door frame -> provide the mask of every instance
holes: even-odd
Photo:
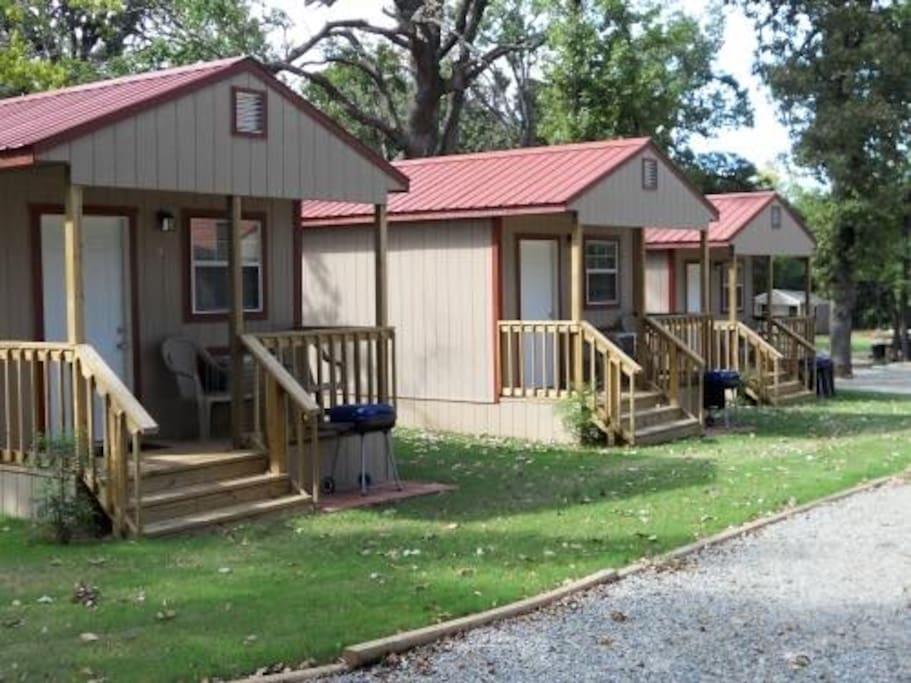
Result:
[[[138,259],[138,208],[134,206],[96,205],[87,204],[83,208],[83,216],[118,217],[125,218],[127,222],[126,239],[126,250],[124,286],[129,290],[124,298],[128,307],[129,319],[127,326],[130,336],[131,353],[126,354],[127,371],[131,374],[133,387],[132,392],[141,402],[142,396],[142,382],[141,361]],[[28,207],[31,226],[31,242],[33,283],[34,338],[40,341],[45,341],[43,296],[44,292],[41,228],[41,216],[46,215],[65,215],[64,205],[47,203],[30,203]]]
[[[552,241],[556,243],[557,249],[557,268],[556,277],[557,289],[556,293],[557,299],[557,307],[555,320],[563,320],[563,254],[562,235],[551,233],[515,233],[514,238],[515,278],[516,300],[516,319],[521,321],[521,281],[521,244],[522,240],[537,241]]]

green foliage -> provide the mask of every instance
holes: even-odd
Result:
[[[586,384],[576,389],[557,403],[557,411],[565,428],[569,434],[573,435],[577,443],[588,446],[605,443],[605,435],[593,421],[594,412],[592,407],[598,399],[591,387]]]
[[[720,127],[750,123],[752,117],[745,92],[732,76],[715,70],[713,63],[721,44],[722,25],[719,19],[704,27],[684,13],[664,10],[659,3],[629,3],[622,0],[555,0],[551,4],[553,21],[549,42],[551,55],[544,68],[546,84],[542,93],[542,135],[550,142],[580,141],[623,136],[651,135],[662,147],[682,151],[693,134],[712,135]]]
[[[678,154],[676,160],[682,167],[693,184],[705,194],[712,194],[749,191],[771,188],[768,180],[762,176],[753,163],[741,156],[733,153],[713,152],[695,155],[685,151]]]
[[[75,442],[72,438],[49,438],[41,437],[36,442],[35,449],[37,456],[34,466],[48,475],[41,489],[37,507],[37,519],[40,530],[50,538],[61,544],[67,545],[75,533],[92,519],[93,509],[90,503],[83,494],[77,480],[79,469],[79,459]]]
[[[25,0],[0,0],[0,97],[20,94],[157,68],[244,54],[266,57],[269,51],[266,39],[268,32],[286,25],[287,20],[281,12],[265,9],[250,0],[83,0],[64,2],[60,0],[38,3]]]

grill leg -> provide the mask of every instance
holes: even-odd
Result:
[[[331,470],[331,476],[334,481],[336,478],[337,465],[340,453],[341,446],[342,436],[341,434],[336,434],[336,440]]]
[[[366,465],[366,458],[365,435],[360,433],[360,457],[361,467],[360,471],[361,487],[361,495],[364,496],[367,494],[367,485],[366,478],[367,480]]]
[[[386,457],[387,465],[391,470],[394,480],[398,490],[403,490],[403,485],[400,478],[396,461],[394,455],[392,438],[390,429],[384,432],[385,438]]]

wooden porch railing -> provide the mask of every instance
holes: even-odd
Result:
[[[575,351],[573,346],[580,326],[570,321],[498,321],[498,353],[500,372],[500,395],[507,397],[529,397],[558,398],[568,395],[572,387]]]
[[[645,315],[643,322],[641,338],[638,344],[638,359],[644,370],[645,380],[662,391],[670,400],[672,405],[679,407],[693,417],[703,420],[703,386],[706,363],[703,357],[690,346],[686,339],[692,339],[697,346],[703,347],[704,319],[700,316],[687,316],[697,320],[675,320],[676,328],[683,338],[667,329],[662,322]]]
[[[647,317],[656,323],[680,341],[690,350],[702,359],[707,367],[714,367],[711,356],[712,346],[711,342],[714,335],[714,317],[710,314],[658,314]]]
[[[323,410],[342,404],[357,404],[379,402],[395,404],[397,396],[395,334],[393,327],[346,327],[342,328],[315,328],[273,333],[257,333],[253,335],[283,366],[305,391],[314,395],[317,405]]]
[[[583,321],[579,326],[582,356],[586,383],[591,390],[589,406],[600,427],[609,434],[614,433],[631,442],[634,440],[636,429],[636,386],[638,377],[642,372],[642,367],[626,354],[590,323]],[[628,409],[624,421],[623,408],[624,398]],[[628,394],[623,395],[624,388]]]
[[[802,379],[807,387],[815,391],[816,381],[816,353],[815,344],[811,341],[816,336],[807,338],[795,331],[795,329],[809,329],[813,331],[814,326],[809,324],[809,319],[797,319],[773,318],[767,321],[766,336],[770,343],[783,354],[782,364],[788,377],[794,379]],[[797,324],[793,324],[795,320],[801,320]]]
[[[244,347],[253,359],[255,367],[254,382],[253,432],[255,438],[261,442],[269,456],[270,470],[277,474],[287,474],[299,493],[310,496],[315,504],[319,499],[320,477],[319,424],[323,412],[313,396],[306,391],[272,352],[254,334],[245,334],[240,337]],[[289,467],[289,446],[292,442],[295,448],[293,469]],[[308,481],[306,464],[310,464]]]
[[[714,367],[739,371],[743,381],[765,401],[777,395],[783,354],[747,325],[741,322],[715,321],[711,352]]]
[[[635,396],[637,376],[642,368],[589,322],[555,321],[529,321],[511,320],[498,322],[499,394],[504,397],[541,398],[553,399],[567,396],[575,387],[576,373],[581,372],[581,380],[589,389],[590,407],[599,425],[605,432],[627,437],[635,432]],[[623,420],[623,400],[628,401],[628,412]]]
[[[816,320],[815,316],[790,316],[786,317],[775,317],[771,319],[774,325],[780,328],[785,328],[795,335],[810,343],[815,344],[816,332]],[[766,333],[772,333],[767,324],[769,320],[765,319],[760,321],[760,328]]]
[[[1,341],[0,348],[0,462],[28,464],[37,463],[47,443],[57,440],[72,441],[79,461],[81,476],[112,520],[116,535],[140,534],[142,529],[140,458],[142,436],[156,432],[158,426],[120,379],[90,345],[47,342]]]

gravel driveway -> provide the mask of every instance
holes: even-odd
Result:
[[[911,486],[895,484],[851,497],[776,524],[757,533],[702,552],[678,570],[644,573],[598,589],[538,613],[468,633],[464,636],[403,655],[398,663],[342,676],[343,681],[389,680],[486,681],[830,681],[911,681]]]

